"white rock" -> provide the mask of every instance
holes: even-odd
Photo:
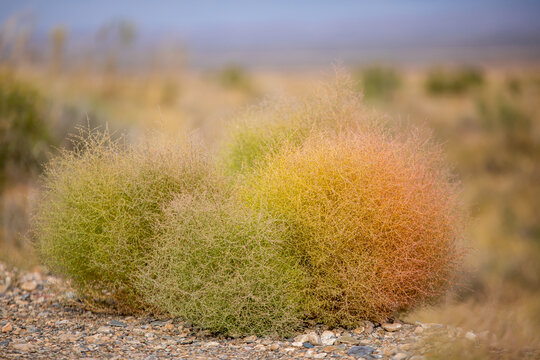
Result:
[[[292,343],[292,346],[297,347],[303,347],[303,342],[296,341]]]
[[[337,338],[333,332],[327,330],[323,332],[320,338],[322,345],[329,346],[329,345],[333,345],[337,339]]]
[[[319,336],[316,333],[312,332],[310,333],[308,333],[306,337],[306,342],[310,343],[315,346],[320,346],[321,344],[321,340]]]
[[[475,341],[477,339],[477,335],[470,331],[466,333],[465,336],[466,339],[471,341]]]
[[[219,342],[213,341],[206,343],[206,346],[211,347],[219,346]]]
[[[313,354],[313,358],[317,359],[321,359],[326,357],[327,355],[327,353],[321,352],[323,353],[318,353],[314,355]]]

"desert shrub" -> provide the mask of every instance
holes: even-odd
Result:
[[[253,82],[248,73],[245,69],[240,66],[235,64],[230,65],[226,66],[218,72],[217,77],[218,81],[224,88],[232,90],[238,90],[246,92],[254,92],[254,86]]]
[[[386,99],[391,98],[392,96],[399,87],[401,82],[398,74],[393,68],[378,66],[373,66],[362,70],[360,74],[362,85],[362,91],[366,98],[371,99],[379,98]]]
[[[85,297],[92,299],[107,295],[116,300],[120,308],[135,310],[143,306],[145,302],[138,296],[134,283],[134,273],[145,265],[154,238],[155,224],[163,215],[163,207],[177,195],[211,191],[214,187],[207,161],[193,146],[165,142],[149,141],[136,147],[130,146],[121,140],[113,141],[108,133],[91,132],[77,142],[75,149],[63,151],[47,165],[43,179],[43,193],[34,220],[34,230],[38,252],[47,266],[69,278]]]
[[[535,142],[535,134],[533,130],[533,119],[519,103],[511,98],[507,98],[499,95],[495,99],[483,98],[478,99],[476,104],[479,121],[483,131],[492,135],[491,138],[497,141],[496,146],[503,146],[507,149],[513,152],[520,152],[534,154]]]
[[[425,83],[425,87],[428,93],[435,95],[448,94],[461,94],[476,87],[483,85],[484,81],[483,73],[479,69],[473,68],[462,68],[453,70],[435,69],[429,72],[428,76]]]
[[[281,220],[288,227],[289,239],[286,243],[300,259],[308,277],[309,285],[306,292],[305,309],[310,316],[329,325],[353,326],[366,318],[379,321],[397,312],[437,298],[451,285],[460,256],[461,216],[456,194],[457,186],[445,170],[436,147],[429,147],[422,136],[395,137],[382,130],[373,130],[339,135],[313,135],[300,146],[286,146],[245,180],[242,192],[247,202]]]
[[[26,84],[20,82],[8,74],[0,74],[0,187],[7,182],[15,182],[34,174],[40,170],[40,165],[46,158],[48,147],[54,143],[48,127],[44,101],[37,91]]]
[[[303,275],[299,270],[294,257],[283,248],[283,231],[276,223],[244,208],[227,197],[198,197],[187,194],[176,197],[166,209],[164,219],[160,221],[158,235],[155,239],[155,245],[148,261],[148,266],[140,275],[140,286],[145,296],[159,311],[189,320],[195,326],[219,333],[231,335],[256,334],[272,334],[289,335],[300,325],[301,314],[298,297],[303,288],[302,283]]]
[[[233,174],[248,173],[266,160],[285,146],[301,144],[310,134],[323,130],[338,133],[350,128],[369,127],[374,121],[375,116],[369,114],[361,104],[361,100],[351,80],[341,75],[336,78],[335,82],[326,84],[317,88],[312,94],[300,99],[280,99],[273,101],[267,101],[258,106],[250,109],[239,116],[231,125],[227,138],[222,147],[221,160],[228,172]]]
[[[505,85],[506,89],[508,90],[510,94],[516,96],[521,94],[523,90],[523,85],[522,80],[516,77],[511,77],[507,79],[506,78]]]

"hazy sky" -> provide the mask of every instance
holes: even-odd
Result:
[[[0,23],[14,14],[26,11],[33,14],[37,30],[44,33],[56,25],[65,25],[74,35],[91,34],[103,24],[115,19],[129,19],[138,26],[138,42],[153,41],[158,37],[175,37],[183,42],[189,49],[239,49],[263,47],[273,49],[319,49],[386,48],[420,46],[468,46],[502,44],[540,45],[540,0],[455,0],[451,1],[431,0],[386,0],[382,1],[336,0],[329,1],[305,0],[286,0],[258,1],[254,0],[145,1],[136,0],[126,1],[100,0],[87,1],[33,0],[0,0]]]

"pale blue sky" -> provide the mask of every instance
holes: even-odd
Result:
[[[455,0],[451,1],[429,0],[390,0],[382,1],[336,0],[332,1],[298,0],[249,1],[245,0],[153,1],[132,0],[128,1],[95,0],[90,1],[54,0],[2,0],[0,4],[0,22],[15,13],[27,10],[32,11],[37,21],[38,29],[45,30],[55,25],[62,24],[76,31],[93,30],[111,19],[122,18],[133,20],[143,32],[174,32],[190,34],[204,33],[212,29],[244,29],[243,37],[249,37],[249,32],[280,28],[312,31],[317,34],[337,32],[346,28],[357,31],[371,32],[373,36],[389,34],[408,33],[429,36],[430,30],[436,33],[452,33],[459,38],[465,35],[487,35],[500,32],[533,33],[540,31],[540,1],[522,0]]]
[[[128,1],[98,0],[91,1],[45,0],[0,0],[0,23],[14,14],[26,11],[33,14],[37,31],[44,33],[57,24],[66,26],[73,37],[93,34],[103,24],[115,19],[129,19],[137,25],[139,43],[152,42],[157,38],[170,37],[177,39],[195,52],[199,50],[228,51],[264,48],[283,51],[287,49],[331,52],[335,50],[337,56],[345,50],[378,48],[385,49],[438,46],[467,46],[508,44],[525,46],[540,46],[540,0],[522,0],[386,0],[382,1],[340,0],[327,1],[307,0],[297,0],[249,1],[245,0],[153,1],[132,0]]]

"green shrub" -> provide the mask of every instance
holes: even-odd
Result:
[[[394,69],[380,66],[372,66],[374,67],[369,67],[361,71],[362,91],[365,97],[369,99],[381,98],[382,99],[388,99],[392,97],[395,92],[399,87],[401,83],[398,73]]]
[[[484,82],[484,77],[481,70],[474,68],[463,68],[454,70],[434,69],[428,75],[425,85],[427,92],[434,95],[449,94],[461,94],[471,89],[482,86]]]
[[[44,101],[36,91],[27,85],[16,80],[7,74],[0,74],[0,187],[7,182],[15,182],[34,174],[40,170],[40,164],[45,160],[49,146],[53,144],[53,140],[49,130],[44,109]]]
[[[137,295],[134,283],[134,273],[146,264],[155,234],[155,224],[163,215],[163,207],[177,195],[211,191],[215,188],[207,162],[198,150],[186,145],[148,142],[136,147],[129,146],[120,140],[112,141],[108,133],[91,132],[84,140],[80,140],[74,150],[61,152],[46,168],[43,180],[44,190],[34,220],[34,232],[37,238],[37,249],[45,264],[54,270],[70,278],[83,295],[90,299],[107,295],[116,300],[121,308],[135,310],[144,306],[144,300]]]
[[[282,221],[287,226],[290,240],[286,243],[302,262],[308,281],[304,308],[310,317],[331,326],[356,326],[365,318],[380,322],[396,313],[438,298],[452,285],[461,254],[460,248],[462,216],[456,194],[456,185],[439,164],[440,155],[419,138],[398,139],[381,132],[370,131],[329,137],[325,135],[311,137],[302,145],[285,147],[247,178],[242,191],[248,203]]]
[[[231,335],[256,334],[271,334],[290,335],[301,323],[299,296],[303,288],[302,283],[303,275],[299,270],[292,255],[286,253],[283,247],[283,230],[270,220],[262,218],[259,214],[247,210],[229,198],[185,195],[178,197],[168,206],[165,217],[159,224],[159,230],[147,267],[140,275],[140,286],[145,297],[161,312],[186,319],[196,326],[215,332]]]

